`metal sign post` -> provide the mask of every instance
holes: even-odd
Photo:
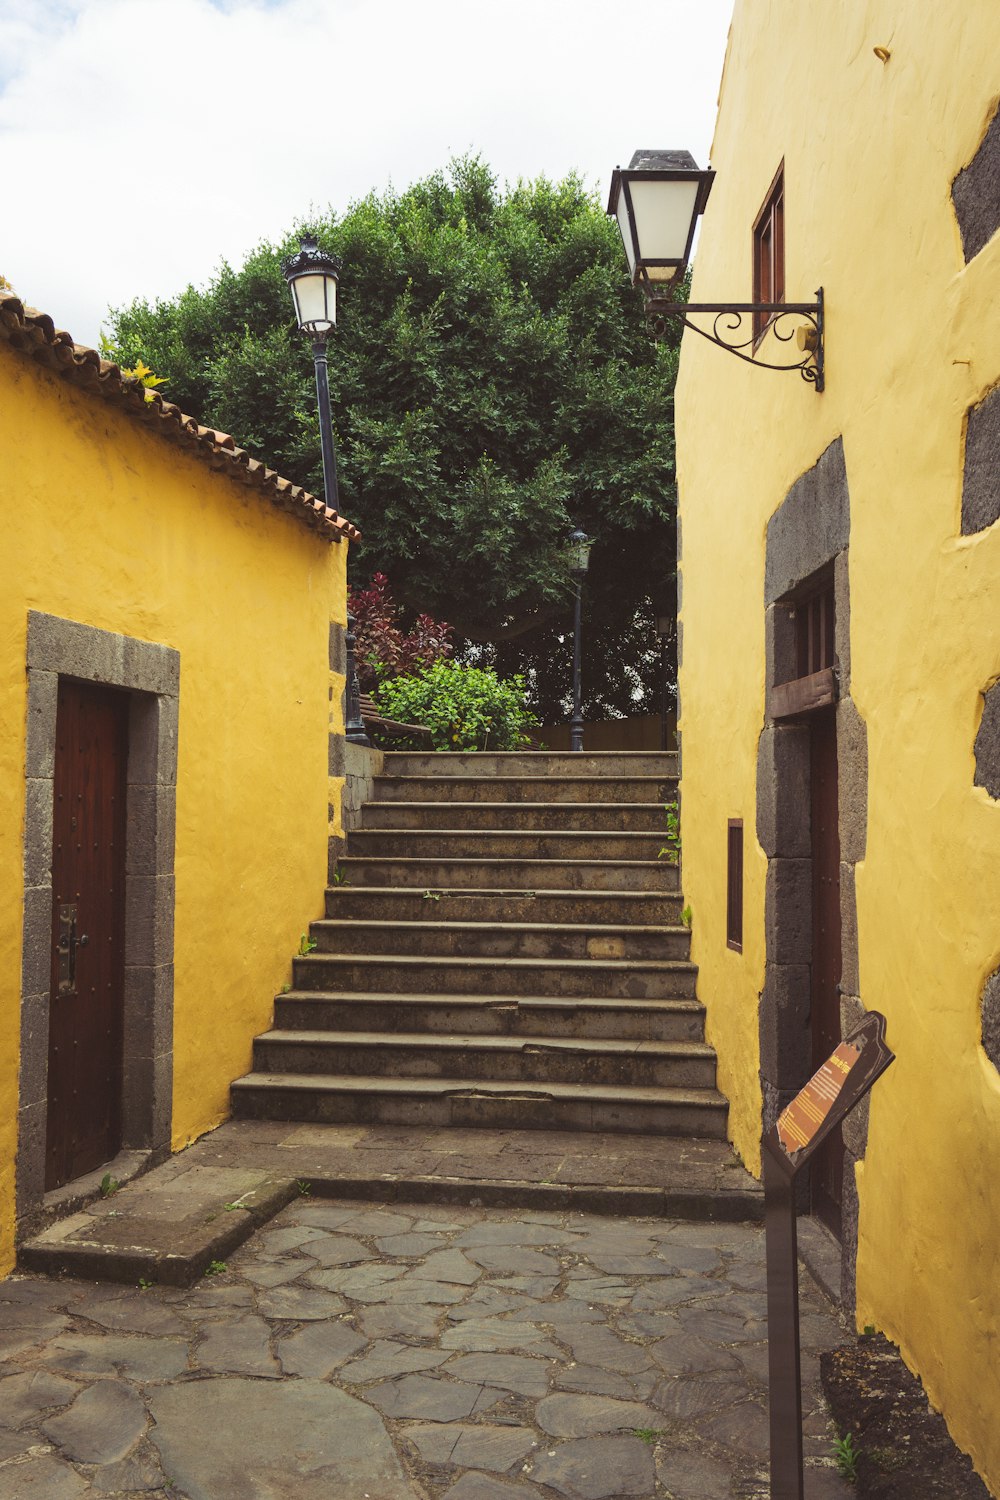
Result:
[[[795,1178],[827,1136],[844,1120],[895,1058],[884,1040],[886,1017],[873,1011],[836,1049],[782,1113],[763,1139],[762,1173],[765,1197],[769,1370],[771,1500],[804,1500],[795,1189]]]

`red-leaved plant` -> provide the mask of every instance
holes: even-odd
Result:
[[[451,656],[453,628],[447,623],[433,620],[428,614],[419,614],[411,630],[405,634],[397,622],[399,611],[392,599],[387,576],[377,571],[367,589],[348,589],[348,609],[355,619],[355,654],[359,685],[363,691],[371,691],[378,686],[378,668],[383,668],[383,676],[401,676],[410,674]]]

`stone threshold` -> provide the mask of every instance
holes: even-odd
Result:
[[[758,1222],[763,1218],[763,1193],[725,1144],[715,1140],[530,1131],[453,1131],[424,1127],[306,1126],[292,1122],[231,1121],[114,1193],[64,1217],[21,1245],[17,1262],[23,1270],[102,1281],[190,1286],[224,1259],[297,1196],[586,1213],[612,1217],[645,1216],[687,1221]]]

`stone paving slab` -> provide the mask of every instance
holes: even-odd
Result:
[[[0,1283],[0,1333],[14,1336],[0,1355],[0,1500],[444,1500],[767,1500],[766,1333],[762,1301],[764,1234],[759,1224],[619,1218],[581,1212],[353,1201],[300,1195],[227,1258],[226,1265],[189,1288],[120,1286],[19,1275]],[[847,1500],[852,1493],[835,1470],[830,1420],[819,1383],[818,1356],[844,1339],[838,1317],[806,1273],[801,1278],[807,1500]]]
[[[19,1248],[18,1261],[23,1268],[57,1276],[64,1275],[135,1284],[141,1279],[185,1287],[201,1276],[210,1262],[222,1260],[299,1194],[297,1182],[261,1168],[211,1166],[187,1162],[181,1156],[69,1216],[53,1223]]]

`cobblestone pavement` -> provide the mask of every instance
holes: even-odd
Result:
[[[680,1500],[767,1500],[766,1342],[763,1229],[754,1225],[612,1219],[579,1213],[372,1204],[302,1197],[191,1290],[122,1287],[21,1276],[0,1283],[0,1500],[419,1500],[597,1500],[625,1496]],[[832,1438],[818,1382],[818,1353],[843,1337],[830,1305],[802,1273],[802,1324],[808,1500],[841,1500],[851,1494],[831,1462]]]

